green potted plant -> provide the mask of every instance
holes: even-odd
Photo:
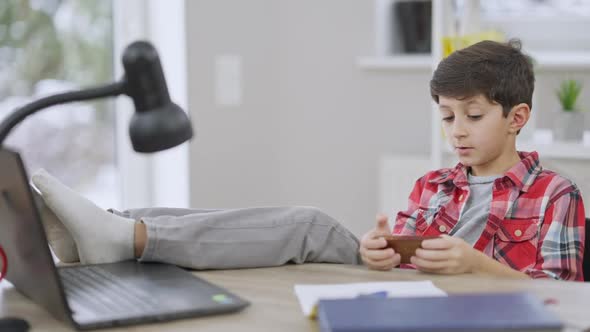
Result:
[[[582,85],[579,81],[572,79],[567,79],[562,82],[560,86],[556,91],[557,96],[560,104],[560,110],[558,113],[555,123],[555,130],[554,132],[556,140],[561,141],[581,141],[583,137],[584,127],[584,114],[577,104],[578,97],[579,97],[582,90]]]

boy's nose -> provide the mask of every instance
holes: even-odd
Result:
[[[464,137],[467,135],[467,131],[462,121],[455,121],[453,124],[452,129],[452,133],[453,137]]]

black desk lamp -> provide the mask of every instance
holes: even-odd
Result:
[[[120,81],[100,87],[63,93],[43,98],[17,109],[0,124],[0,146],[14,127],[28,116],[40,110],[51,106],[70,102],[87,100],[121,95],[125,94],[133,99],[136,111],[133,116],[130,123],[129,132],[133,148],[138,152],[156,152],[176,146],[190,139],[193,135],[191,124],[189,119],[182,109],[171,101],[157,52],[150,43],[143,41],[138,41],[131,44],[125,49],[122,59],[125,75]]]

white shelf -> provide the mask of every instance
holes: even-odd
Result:
[[[581,160],[590,160],[590,146],[584,145],[582,143],[574,142],[556,142],[549,144],[545,144],[530,142],[517,142],[517,149],[524,151],[538,151],[540,159],[541,158],[576,159]]]
[[[421,54],[417,55],[406,55],[384,56],[374,56],[360,57],[358,60],[358,64],[362,69],[373,70],[424,70],[431,71],[432,65],[432,57],[428,54]]]
[[[359,57],[358,64],[360,68],[370,70],[432,70],[434,64],[431,56],[427,54],[419,55],[403,55],[381,56],[373,56]],[[536,68],[540,70],[590,70],[590,51],[570,51],[560,52],[538,51],[530,51],[529,54],[533,57],[536,62]]]
[[[528,141],[520,142],[517,141],[517,151],[527,151],[525,152],[537,151],[541,159],[545,158],[554,159],[565,159],[586,160],[590,160],[590,146],[584,145],[582,143],[574,142],[556,142],[549,144],[536,143]],[[443,150],[444,153],[448,155],[454,155],[454,153],[448,145],[449,144],[445,144]]]
[[[530,51],[530,54],[537,63],[538,68],[544,70],[590,70],[590,51],[570,51],[560,52],[538,51]]]

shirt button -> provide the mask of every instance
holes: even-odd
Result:
[[[442,233],[446,232],[447,229],[446,226],[442,225],[440,226],[439,227],[439,231]]]
[[[518,230],[515,230],[514,235],[518,237],[522,236],[522,231],[520,229],[516,229]]]
[[[459,201],[462,201],[463,199],[463,195],[462,193],[459,197]]]

